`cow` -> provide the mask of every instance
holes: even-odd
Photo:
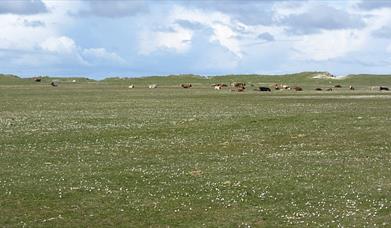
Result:
[[[280,86],[284,89],[289,89],[291,88],[287,85],[282,85]]]
[[[320,88],[317,88],[314,90],[318,91],[322,91],[324,89]]]
[[[349,88],[351,90],[355,90],[355,88],[354,87],[350,85]]]
[[[330,88],[327,88],[326,91],[332,91],[334,89]]]
[[[231,89],[231,91],[242,92],[245,90],[245,87],[243,86],[239,87],[235,87]]]
[[[54,81],[53,80],[50,84],[51,86],[56,87],[58,86],[58,82]]]
[[[245,89],[244,85],[243,87],[237,87],[237,92],[243,92]]]
[[[187,84],[181,84],[180,86],[183,88],[191,88],[192,86],[193,85],[189,83]]]
[[[384,90],[385,91],[389,91],[389,88],[384,86],[380,86],[379,89],[380,91]]]
[[[333,87],[335,88],[342,88],[342,86],[338,84]]]
[[[214,89],[217,90],[221,90],[222,88],[222,86],[218,85],[214,86]]]
[[[130,84],[128,88],[133,89],[135,87],[132,83],[131,86]]]
[[[37,77],[35,77],[32,79],[36,82],[41,82],[41,78]]]
[[[221,83],[218,83],[210,85],[213,87],[217,86],[224,87],[228,87],[227,84]]]
[[[156,84],[152,84],[148,86],[148,88],[153,89],[157,88],[159,86]]]
[[[259,91],[267,92],[271,92],[271,89],[268,87],[261,87],[263,86],[259,87]]]
[[[241,82],[235,82],[231,83],[231,86],[234,87],[244,87],[247,85],[245,83]]]
[[[294,89],[292,90],[297,91],[302,91],[304,90],[300,87],[296,86],[292,88]]]

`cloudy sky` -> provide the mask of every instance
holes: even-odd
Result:
[[[88,76],[92,78],[101,78],[109,76],[129,76],[162,75],[189,73],[207,75],[238,74],[246,73],[275,74],[309,71],[328,71],[337,75],[344,75],[354,73],[391,73],[391,1],[328,1],[322,0],[282,1],[238,1],[224,0],[208,1],[204,0],[148,1],[95,1],[1,0],[0,5],[0,73],[11,73],[25,76],[40,75],[75,76]]]

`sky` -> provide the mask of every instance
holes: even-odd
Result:
[[[112,0],[108,1],[90,0],[81,1],[19,0],[0,0],[0,73],[7,73],[25,76],[48,75],[55,76],[85,76],[97,79],[116,76],[123,77],[135,77],[153,75],[188,74],[209,75],[242,74],[281,74],[308,71],[327,71],[335,75],[342,75],[362,73],[383,74],[391,74],[391,1],[361,0],[351,1],[304,0],[298,1],[234,0],[190,0],[122,1]]]

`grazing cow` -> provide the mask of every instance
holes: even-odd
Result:
[[[322,91],[324,89],[320,88],[317,88],[314,90],[318,91]]]
[[[292,88],[294,89],[292,90],[297,91],[302,91],[304,90],[300,87],[296,86]]]
[[[231,86],[234,87],[244,87],[247,85],[245,83],[241,82],[235,82],[231,83]]]
[[[54,81],[53,80],[50,84],[51,86],[56,87],[58,86],[58,82]]]
[[[148,86],[148,88],[153,89],[154,89],[158,87],[157,84],[152,84]]]
[[[214,84],[210,85],[213,87],[217,86],[224,87],[228,87],[227,84],[219,83]]]
[[[187,84],[181,84],[180,86],[183,88],[191,88],[192,86],[193,85],[189,83]]]
[[[135,87],[132,83],[131,86],[130,84],[128,88],[133,89]]]
[[[245,89],[245,87],[243,86],[241,87],[234,87],[230,90],[232,91],[239,92],[243,92]]]
[[[330,88],[327,88],[326,91],[332,91],[334,89]]]
[[[334,88],[342,88],[342,86],[338,84],[339,85],[335,85]]]
[[[237,92],[243,92],[245,89],[244,85],[243,87],[237,87]]]
[[[41,82],[41,78],[37,77],[35,77],[32,79],[36,82]]]
[[[380,91],[384,90],[385,91],[389,91],[389,88],[384,86],[380,86],[379,89]]]
[[[271,89],[268,87],[259,87],[259,91],[271,92]]]
[[[289,89],[291,88],[287,85],[282,85],[280,86],[284,89]]]
[[[354,87],[350,85],[349,88],[351,90],[355,90],[355,88]]]
[[[222,88],[222,86],[218,85],[214,86],[214,89],[217,90],[221,90]]]

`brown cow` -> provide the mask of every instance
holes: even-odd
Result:
[[[234,87],[244,87],[247,85],[245,83],[241,82],[235,82],[231,83],[231,86]]]
[[[210,85],[213,87],[217,86],[224,87],[228,87],[227,84],[219,83],[214,84]]]
[[[292,88],[294,91],[302,91],[304,90],[300,87],[296,86]]]
[[[180,86],[183,88],[191,88],[192,86],[192,84],[188,83],[186,84],[181,84]]]
[[[244,86],[240,87],[234,87],[230,90],[232,91],[237,92],[242,92],[246,89],[245,88]]]

